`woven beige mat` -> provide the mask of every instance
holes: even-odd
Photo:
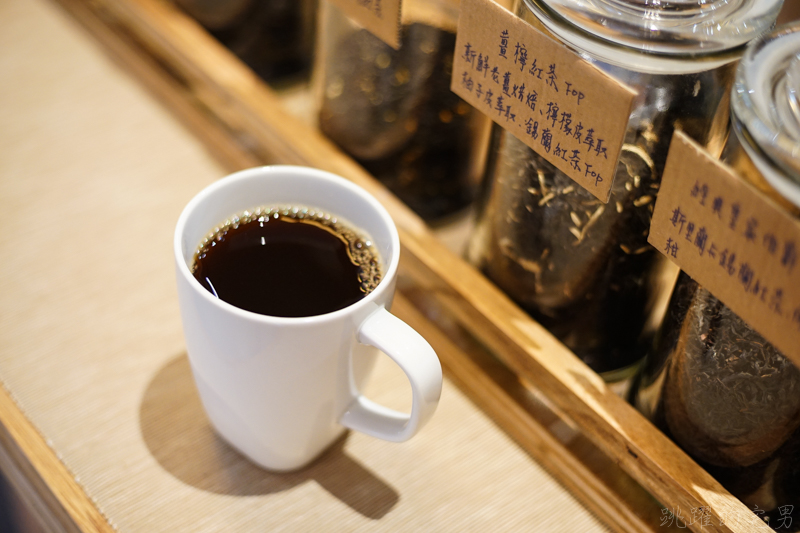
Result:
[[[430,425],[408,444],[393,444],[351,433],[306,471],[287,475],[270,474],[252,465],[221,442],[210,430],[192,383],[181,334],[173,275],[171,236],[178,213],[193,194],[224,173],[195,139],[97,47],[60,8],[43,0],[1,0],[0,5],[0,323],[0,380],[115,528],[125,532],[276,531],[597,531],[605,528],[447,381],[439,409]],[[406,380],[391,362],[380,363],[368,394],[379,402],[402,407],[408,394]]]

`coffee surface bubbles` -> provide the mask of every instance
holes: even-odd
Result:
[[[382,277],[380,258],[370,238],[330,214],[315,209],[295,206],[262,207],[239,213],[212,230],[200,244],[194,256],[192,274],[206,289],[217,297],[239,308],[268,316],[291,317],[314,316],[342,309],[363,298],[377,286]]]

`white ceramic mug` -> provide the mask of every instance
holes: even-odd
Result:
[[[387,311],[394,295],[400,248],[398,233],[388,212],[367,192],[343,178],[319,170],[288,166],[271,166],[241,171],[215,182],[192,199],[181,214],[175,231],[174,244],[179,302],[189,360],[205,411],[218,434],[255,463],[272,470],[292,470],[309,463],[348,428],[397,443],[411,438],[432,416],[441,394],[442,370],[434,350],[417,332]],[[195,252],[202,239],[228,218],[245,210],[277,204],[313,207],[337,216],[371,236],[380,255],[384,275],[378,286],[361,300],[342,309],[322,315],[296,318],[271,317],[243,310],[214,297],[189,272]],[[412,393],[411,414],[397,412],[370,401],[359,392],[376,358],[377,348],[391,357],[408,376]]]

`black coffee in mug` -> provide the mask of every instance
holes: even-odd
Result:
[[[314,209],[294,206],[263,208],[238,214],[217,228],[204,239],[194,257],[192,274],[206,289],[217,297],[239,308],[265,315],[283,317],[315,316],[342,309],[361,299],[378,285],[382,276],[379,257],[369,238],[343,223],[334,216]]]

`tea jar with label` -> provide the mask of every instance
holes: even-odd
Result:
[[[727,98],[742,45],[773,25],[782,0],[697,0],[665,3],[636,0],[596,0],[581,2],[562,0],[522,0],[516,11],[519,17],[562,44],[618,82],[636,90],[608,203],[604,203],[500,126],[493,126],[476,226],[468,247],[468,260],[606,380],[625,382],[643,356],[658,322],[658,302],[674,280],[674,270],[647,241],[652,212],[673,131],[678,127],[719,156],[727,132],[729,114]]]
[[[474,199],[482,168],[488,125],[486,118],[449,90],[459,6],[456,0],[405,0],[402,4],[400,49],[395,50],[349,18],[338,8],[323,1],[318,24],[320,28],[314,77],[319,107],[319,128],[426,221],[440,224],[466,209]]]
[[[632,394],[632,403],[729,490],[777,530],[798,530],[800,519],[800,370],[764,337],[704,287],[682,272],[672,295],[664,321]],[[731,98],[733,130],[721,158],[742,177],[773,200],[778,207],[800,220],[800,71],[800,22],[777,29],[750,44],[739,66]],[[762,303],[759,294],[751,298],[754,311],[768,313],[776,320],[785,320],[787,328],[797,327],[791,309],[781,310],[775,291],[769,291]],[[795,257],[786,242],[773,242],[771,233],[754,240],[763,254],[770,254],[785,267],[794,268]],[[742,281],[738,274],[730,279],[739,287]]]
[[[308,73],[312,60],[315,35],[315,15],[318,0],[173,0],[251,68],[261,78],[272,83],[290,80]]]

